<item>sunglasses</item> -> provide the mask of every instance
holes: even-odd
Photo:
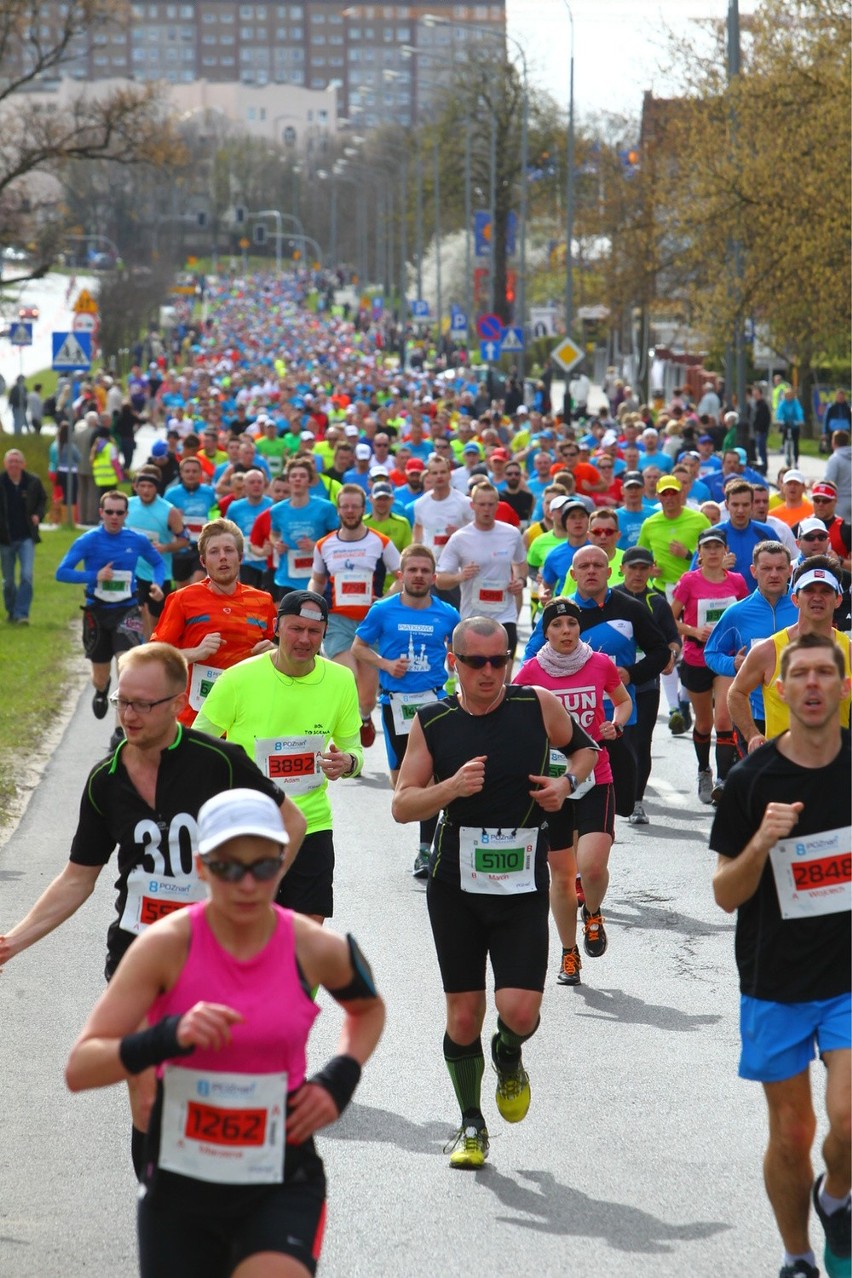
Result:
[[[238,861],[209,859],[205,856],[200,859],[215,877],[232,884],[241,882],[246,875],[251,874],[254,879],[259,882],[269,881],[274,878],[284,864],[284,857],[283,853],[276,857],[262,858],[248,864]]]
[[[501,669],[505,667],[511,658],[508,653],[492,656],[468,655],[454,654],[456,661],[473,669],[480,670],[489,664],[496,669]]]
[[[589,530],[591,536],[599,537],[612,536],[618,535],[618,530],[614,528],[609,528],[597,527]]]
[[[827,533],[814,533],[803,536],[799,539],[803,542],[807,543],[819,541],[824,541],[828,539],[828,534]]]

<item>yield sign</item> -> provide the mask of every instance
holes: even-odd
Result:
[[[550,353],[551,357],[562,367],[564,371],[568,372],[584,358],[586,352],[569,337],[565,337]]]

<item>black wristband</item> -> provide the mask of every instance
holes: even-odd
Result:
[[[177,1031],[181,1016],[175,1015],[164,1018],[152,1027],[125,1036],[120,1040],[119,1053],[121,1062],[127,1072],[134,1075],[174,1057],[191,1054],[195,1050],[194,1046],[182,1047],[178,1042]]]
[[[361,1066],[353,1057],[346,1055],[338,1055],[330,1059],[322,1070],[312,1076],[308,1081],[324,1088],[332,1098],[340,1116],[351,1100],[361,1076]]]

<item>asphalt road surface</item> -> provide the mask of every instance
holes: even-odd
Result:
[[[584,960],[582,986],[572,989],[555,985],[558,946],[554,930],[541,1029],[524,1051],[532,1086],[532,1106],[524,1123],[509,1127],[496,1113],[490,1069],[484,1081],[484,1109],[492,1137],[490,1161],[480,1173],[452,1171],[441,1149],[457,1126],[456,1105],[442,1059],[443,1001],[426,915],[424,886],[410,877],[417,827],[397,827],[391,819],[382,738],[368,752],[364,778],[333,786],[337,855],[335,928],[354,932],[372,963],[389,1010],[385,1035],[344,1120],[318,1138],[329,1176],[329,1221],[320,1273],[336,1278],[586,1274],[623,1278],[776,1274],[781,1250],[760,1180],[765,1121],[760,1088],[737,1080],[737,1001],[732,920],[716,909],[710,892],[709,813],[694,797],[695,760],[689,738],[673,739],[660,719],[648,802],[651,826],[635,830],[619,819],[606,914],[610,944],[604,958]],[[134,1199],[126,1093],[123,1087],[71,1096],[61,1074],[71,1045],[102,986],[105,932],[112,913],[112,875],[108,867],[88,904],[60,930],[10,963],[0,979],[0,1075],[3,1085],[0,1185],[0,1274],[5,1278],[111,1278],[135,1273]],[[85,691],[18,830],[0,851],[0,932],[18,920],[66,860],[86,771],[106,746],[111,724],[94,720]],[[326,998],[311,1042],[309,1071],[333,1054],[339,1022],[336,1006]],[[491,1003],[484,1036],[487,1044],[497,1020]]]

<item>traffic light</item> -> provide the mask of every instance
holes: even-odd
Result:
[[[265,246],[267,238],[267,227],[261,223],[257,223],[254,228],[254,243],[257,247],[261,247]]]
[[[244,206],[235,206],[235,221],[237,225],[244,225],[246,218],[246,211]]]
[[[205,229],[207,225],[207,214],[204,210],[197,213],[197,225],[199,229]]]
[[[515,301],[516,295],[516,274],[514,270],[507,270],[506,277],[506,302],[512,305]]]

